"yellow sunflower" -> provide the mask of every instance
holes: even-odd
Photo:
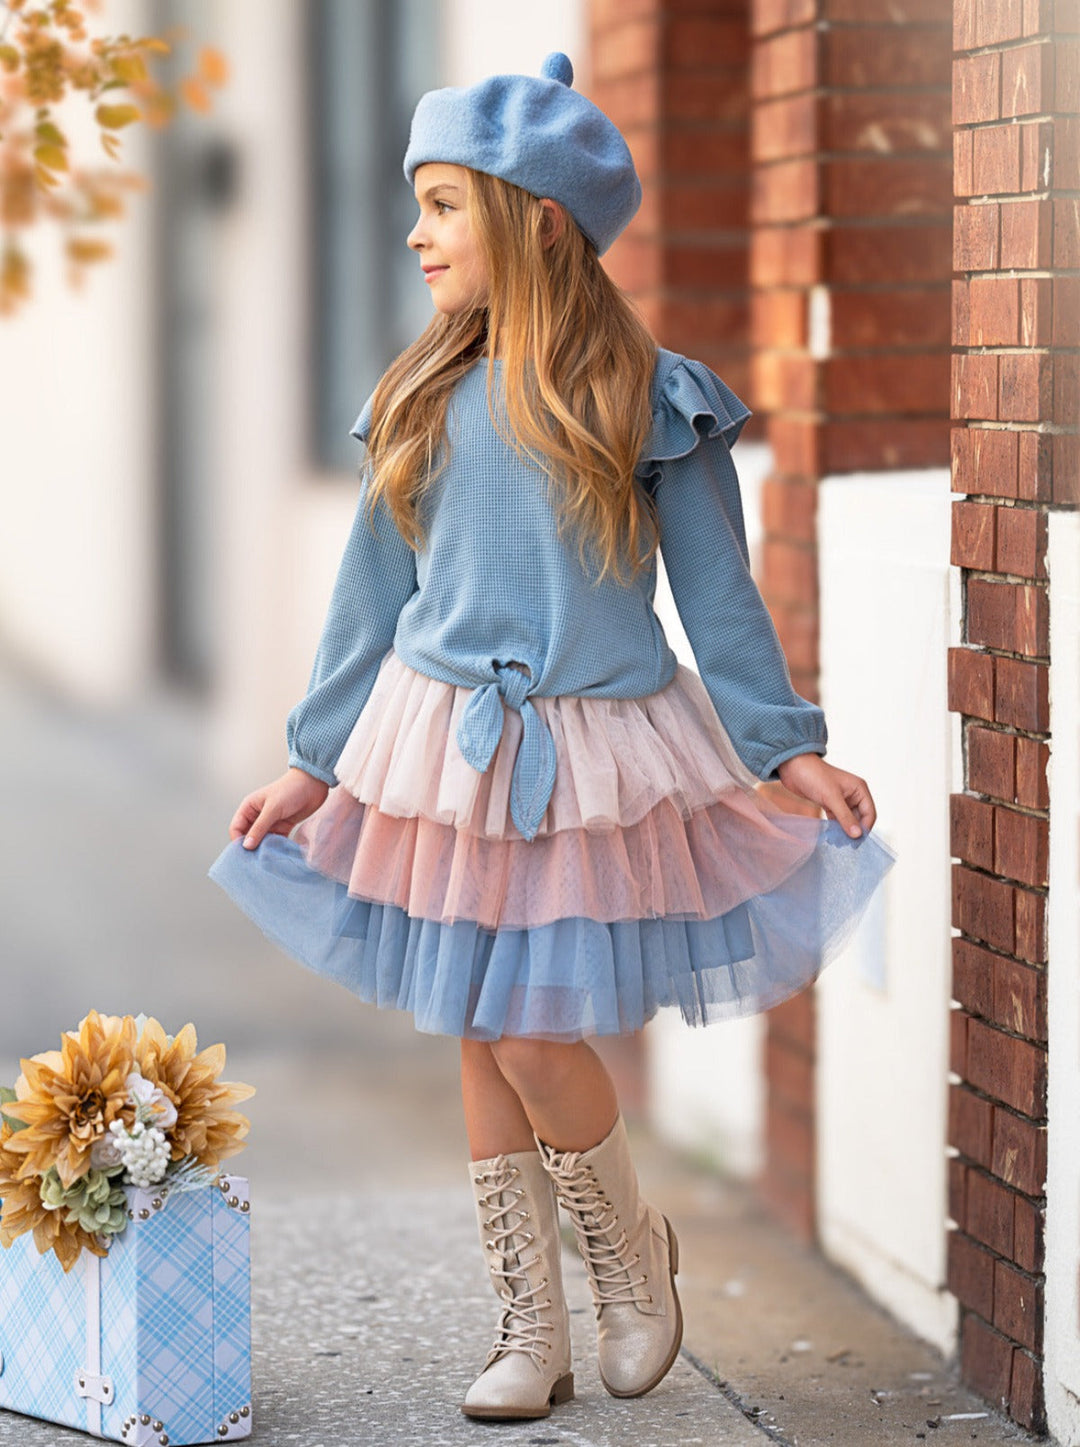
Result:
[[[225,1065],[225,1047],[219,1043],[198,1053],[195,1027],[189,1023],[170,1041],[158,1020],[152,1018],[146,1021],[136,1047],[137,1068],[145,1079],[158,1086],[177,1110],[177,1121],[168,1131],[173,1162],[192,1155],[200,1165],[212,1167],[243,1149],[243,1139],[251,1128],[248,1119],[232,1107],[254,1095],[254,1088],[242,1083],[217,1080]]]
[[[105,1256],[107,1249],[97,1243],[95,1236],[68,1220],[66,1210],[48,1210],[41,1202],[39,1180],[35,1175],[23,1180],[19,1174],[23,1158],[11,1149],[11,1142],[26,1134],[25,1130],[16,1132],[5,1122],[0,1122],[0,1197],[2,1201],[0,1212],[0,1246],[9,1247],[17,1237],[30,1230],[41,1255],[53,1249],[66,1272],[70,1271],[84,1248],[98,1256]]]
[[[137,1028],[132,1017],[101,1016],[92,1009],[75,1032],[64,1032],[61,1051],[44,1052],[21,1061],[23,1072],[15,1083],[16,1101],[4,1106],[8,1117],[24,1122],[26,1128],[15,1132],[6,1144],[7,1151],[20,1159],[17,1178],[40,1177],[54,1165],[65,1188],[91,1169],[90,1153],[95,1143],[105,1136],[112,1121],[119,1118],[130,1126],[135,1116],[127,1097],[126,1080],[133,1067]]]

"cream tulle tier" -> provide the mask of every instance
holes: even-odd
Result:
[[[268,935],[303,963],[377,1005],[409,1010],[419,1029],[487,1040],[514,1033],[563,1040],[636,1030],[662,1006],[677,1005],[692,1024],[767,1009],[809,984],[843,943],[896,856],[875,833],[852,840],[834,822],[781,812],[752,784],[696,675],[683,667],[660,693],[634,700],[568,697],[531,700],[555,744],[555,789],[536,837],[526,841],[510,818],[510,784],[523,727],[519,713],[506,706],[501,740],[489,769],[481,774],[463,759],[455,736],[472,691],[421,676],[390,652],[336,767],[340,784],[288,840],[270,835],[255,852],[230,844],[210,874]]]

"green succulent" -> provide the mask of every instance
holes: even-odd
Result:
[[[40,1191],[42,1203],[49,1210],[66,1209],[68,1223],[77,1224],[88,1233],[114,1235],[122,1232],[126,1224],[126,1196],[116,1177],[102,1170],[92,1169],[65,1189],[54,1166],[42,1179]]]

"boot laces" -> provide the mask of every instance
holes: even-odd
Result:
[[[527,1354],[537,1366],[544,1365],[552,1342],[548,1335],[555,1332],[555,1322],[541,1320],[541,1313],[553,1304],[550,1297],[539,1299],[539,1295],[550,1283],[542,1275],[533,1286],[527,1272],[542,1260],[539,1254],[522,1261],[521,1254],[535,1238],[524,1226],[530,1217],[519,1206],[526,1192],[511,1185],[519,1171],[508,1165],[503,1168],[485,1172],[475,1178],[476,1184],[484,1187],[479,1196],[488,1214],[484,1229],[492,1233],[484,1243],[499,1256],[500,1265],[489,1264],[491,1275],[503,1282],[498,1292],[504,1303],[497,1329],[499,1334],[487,1357],[485,1368],[510,1351]]]
[[[604,1196],[592,1171],[568,1155],[559,1160],[556,1180],[560,1200],[571,1216],[581,1253],[593,1290],[594,1302],[598,1310],[607,1304],[649,1304],[653,1298],[641,1291],[648,1283],[647,1273],[632,1279],[631,1272],[641,1261],[640,1255],[631,1252],[626,1231],[619,1221],[615,1208]]]

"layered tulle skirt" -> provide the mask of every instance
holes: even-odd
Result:
[[[535,838],[525,840],[510,817],[511,780],[522,731],[521,714],[505,706],[502,736],[490,767],[482,774],[463,759],[455,736],[472,691],[417,674],[391,652],[335,768],[339,784],[289,839],[269,835],[254,852],[232,843],[213,866],[211,876],[287,953],[373,1004],[410,1011],[419,1030],[487,1040],[510,1034],[564,1040],[636,1030],[664,1006],[677,1006],[691,1025],[767,1009],[807,986],[843,944],[896,856],[875,833],[852,839],[834,822],[782,811],[752,784],[695,673],[681,667],[667,688],[639,699],[564,697],[531,699],[555,746],[556,772],[552,797]]]

